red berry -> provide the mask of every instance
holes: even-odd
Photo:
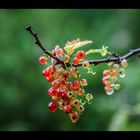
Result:
[[[73,112],[69,114],[71,120],[74,124],[79,118],[79,114],[75,111],[71,111]]]
[[[76,90],[78,90],[80,87],[80,83],[77,79],[76,81],[74,81],[73,85],[73,89]]]
[[[67,97],[67,92],[63,92],[61,98],[63,99],[61,100],[68,101],[69,99],[68,95]]]
[[[71,105],[68,105],[64,106],[64,110],[67,114],[68,113],[72,111],[72,106]]]
[[[46,68],[45,71],[44,69],[42,73],[44,77],[49,77],[51,75],[52,71],[51,67]]]
[[[57,108],[57,106],[55,102],[50,102],[48,105],[48,106],[50,110],[50,112],[55,112]]]
[[[54,80],[54,76],[52,74],[48,77],[45,78],[48,80],[48,82],[52,82]]]
[[[51,96],[56,96],[57,94],[57,90],[55,88],[51,87],[48,91],[48,94]]]
[[[110,85],[106,85],[105,87],[105,91],[110,91],[111,88]]]
[[[74,65],[78,65],[80,61],[77,57],[74,57],[73,62]]]
[[[60,85],[60,84],[59,80],[54,80],[52,83],[52,88],[53,86],[56,90]]]
[[[116,78],[117,74],[117,71],[116,70],[112,70],[111,72],[111,76],[115,76]]]
[[[41,56],[39,59],[40,64],[44,64],[46,62],[47,58],[45,56]]]
[[[84,51],[81,50],[77,52],[76,57],[81,60],[85,58],[86,55]]]

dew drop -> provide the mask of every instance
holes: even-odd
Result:
[[[109,95],[113,94],[114,90],[113,90],[106,92],[107,95]]]
[[[120,77],[123,78],[125,77],[125,74],[120,74]]]

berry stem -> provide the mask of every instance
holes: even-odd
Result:
[[[140,48],[138,48],[133,50],[132,50],[126,54],[120,57],[109,57],[105,59],[93,60],[88,60],[89,62],[89,64],[93,64],[96,65],[103,63],[113,62],[118,63],[120,64],[120,60],[127,59],[130,57],[138,54],[139,56],[140,52]],[[82,63],[79,63],[79,64],[74,67],[82,66]]]
[[[30,32],[33,37],[35,38],[35,44],[37,44],[43,51],[43,52],[56,60],[57,60],[57,61],[59,64],[64,62],[62,61],[55,56],[43,47],[42,43],[41,43],[37,34],[33,32],[32,27],[30,26],[25,28],[27,29],[26,30]]]

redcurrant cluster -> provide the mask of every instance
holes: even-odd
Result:
[[[119,90],[120,88],[120,84],[118,82],[118,74],[121,78],[125,77],[125,66],[126,68],[128,64],[126,59],[123,59],[120,64],[119,62],[118,64],[113,62],[108,63],[108,69],[104,70],[103,72],[103,76],[102,81],[105,86],[105,89],[104,87],[106,94],[110,95],[114,93],[113,92],[116,90]]]
[[[42,73],[46,80],[51,83],[51,87],[48,91],[49,96],[51,96],[52,100],[48,105],[50,112],[55,112],[58,108],[68,114],[72,122],[76,122],[79,118],[82,113],[85,109],[85,104],[90,104],[92,99],[93,99],[93,95],[85,92],[84,87],[88,84],[86,79],[81,79],[81,76],[79,72],[76,68],[75,66],[79,64],[81,62],[80,61],[84,60],[86,56],[85,52],[81,50],[77,51],[75,55],[72,60],[72,63],[70,59],[73,52],[67,52],[61,48],[57,45],[51,52],[54,56],[58,58],[64,62],[64,66],[61,64],[57,64],[57,62],[54,58],[43,56],[42,55],[39,59],[40,64],[46,64],[47,68],[44,69]],[[79,38],[78,40],[74,40],[73,42],[67,42],[67,45],[72,45],[80,42]],[[84,69],[89,67],[89,63],[88,61],[84,61],[83,65]],[[75,64],[68,67],[67,67],[66,63],[72,64]]]

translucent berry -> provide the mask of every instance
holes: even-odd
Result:
[[[52,96],[52,100],[56,102],[58,101],[58,99],[57,94],[56,96]]]
[[[117,64],[113,64],[113,69],[117,70],[119,67],[119,65]]]
[[[74,57],[73,62],[74,65],[78,65],[80,61],[77,57]]]
[[[73,100],[73,105],[75,106],[79,106],[80,105],[80,101],[78,99],[74,99],[76,100]]]
[[[48,59],[44,56],[41,56],[39,59],[40,64],[44,64],[47,60]]]
[[[104,70],[103,72],[103,76],[107,76],[111,74],[111,71],[109,70]]]
[[[45,77],[49,77],[51,75],[52,71],[51,67],[47,67],[46,69],[42,71],[43,76]]]
[[[58,48],[56,51],[56,53],[58,56],[62,56],[64,53],[63,49],[62,48]]]
[[[83,68],[87,69],[88,67],[89,69],[89,64],[90,66],[89,61],[88,62],[87,60],[82,63]]]
[[[106,91],[107,96],[108,95],[112,95],[114,91],[113,89],[108,90],[110,91]]]
[[[75,67],[71,67],[70,69],[70,73],[75,74],[76,72],[76,68]]]
[[[48,106],[50,110],[50,112],[55,112],[57,108],[57,106],[55,102],[50,102],[48,105]]]
[[[48,77],[45,78],[49,81],[47,82],[52,82],[54,80],[54,76],[52,75],[51,75]]]
[[[56,96],[57,94],[57,90],[55,88],[51,87],[48,91],[48,94],[51,96]]]
[[[125,69],[124,68],[120,68],[119,71],[120,76],[121,78],[125,77]]]
[[[81,96],[85,93],[85,90],[80,88],[77,92],[78,95]]]
[[[116,70],[112,70],[111,72],[111,76],[117,76],[117,71]]]
[[[59,88],[60,84],[59,80],[54,80],[52,83],[52,87],[56,88],[55,89]]]
[[[83,79],[80,81],[80,85],[83,86],[87,86],[87,80],[86,79]]]
[[[75,80],[73,84],[73,88],[74,90],[78,90],[80,87],[80,82],[77,80]]]
[[[67,54],[64,58],[64,62],[66,63],[70,62],[70,56],[68,55]]]
[[[85,95],[87,96],[85,97],[87,101],[89,101],[93,99],[93,95],[89,93]]]
[[[84,110],[84,106],[82,105],[78,106],[77,108],[79,112],[83,112]]]
[[[68,92],[67,95],[69,98],[73,97],[73,92]]]
[[[115,84],[114,87],[115,90],[119,90],[120,88],[120,84]]]
[[[128,66],[128,63],[126,59],[123,59],[121,62],[121,66],[126,67]]]
[[[110,83],[109,85],[105,85],[105,91],[110,91],[111,88]]]
[[[81,60],[85,58],[86,55],[84,51],[81,50],[77,52],[76,57]]]
[[[70,113],[72,110],[72,106],[70,105],[66,105],[65,107],[64,105],[64,110],[66,113]]]
[[[73,123],[77,122],[79,119],[79,115],[76,111],[72,111],[72,113],[69,113],[70,118]]]

